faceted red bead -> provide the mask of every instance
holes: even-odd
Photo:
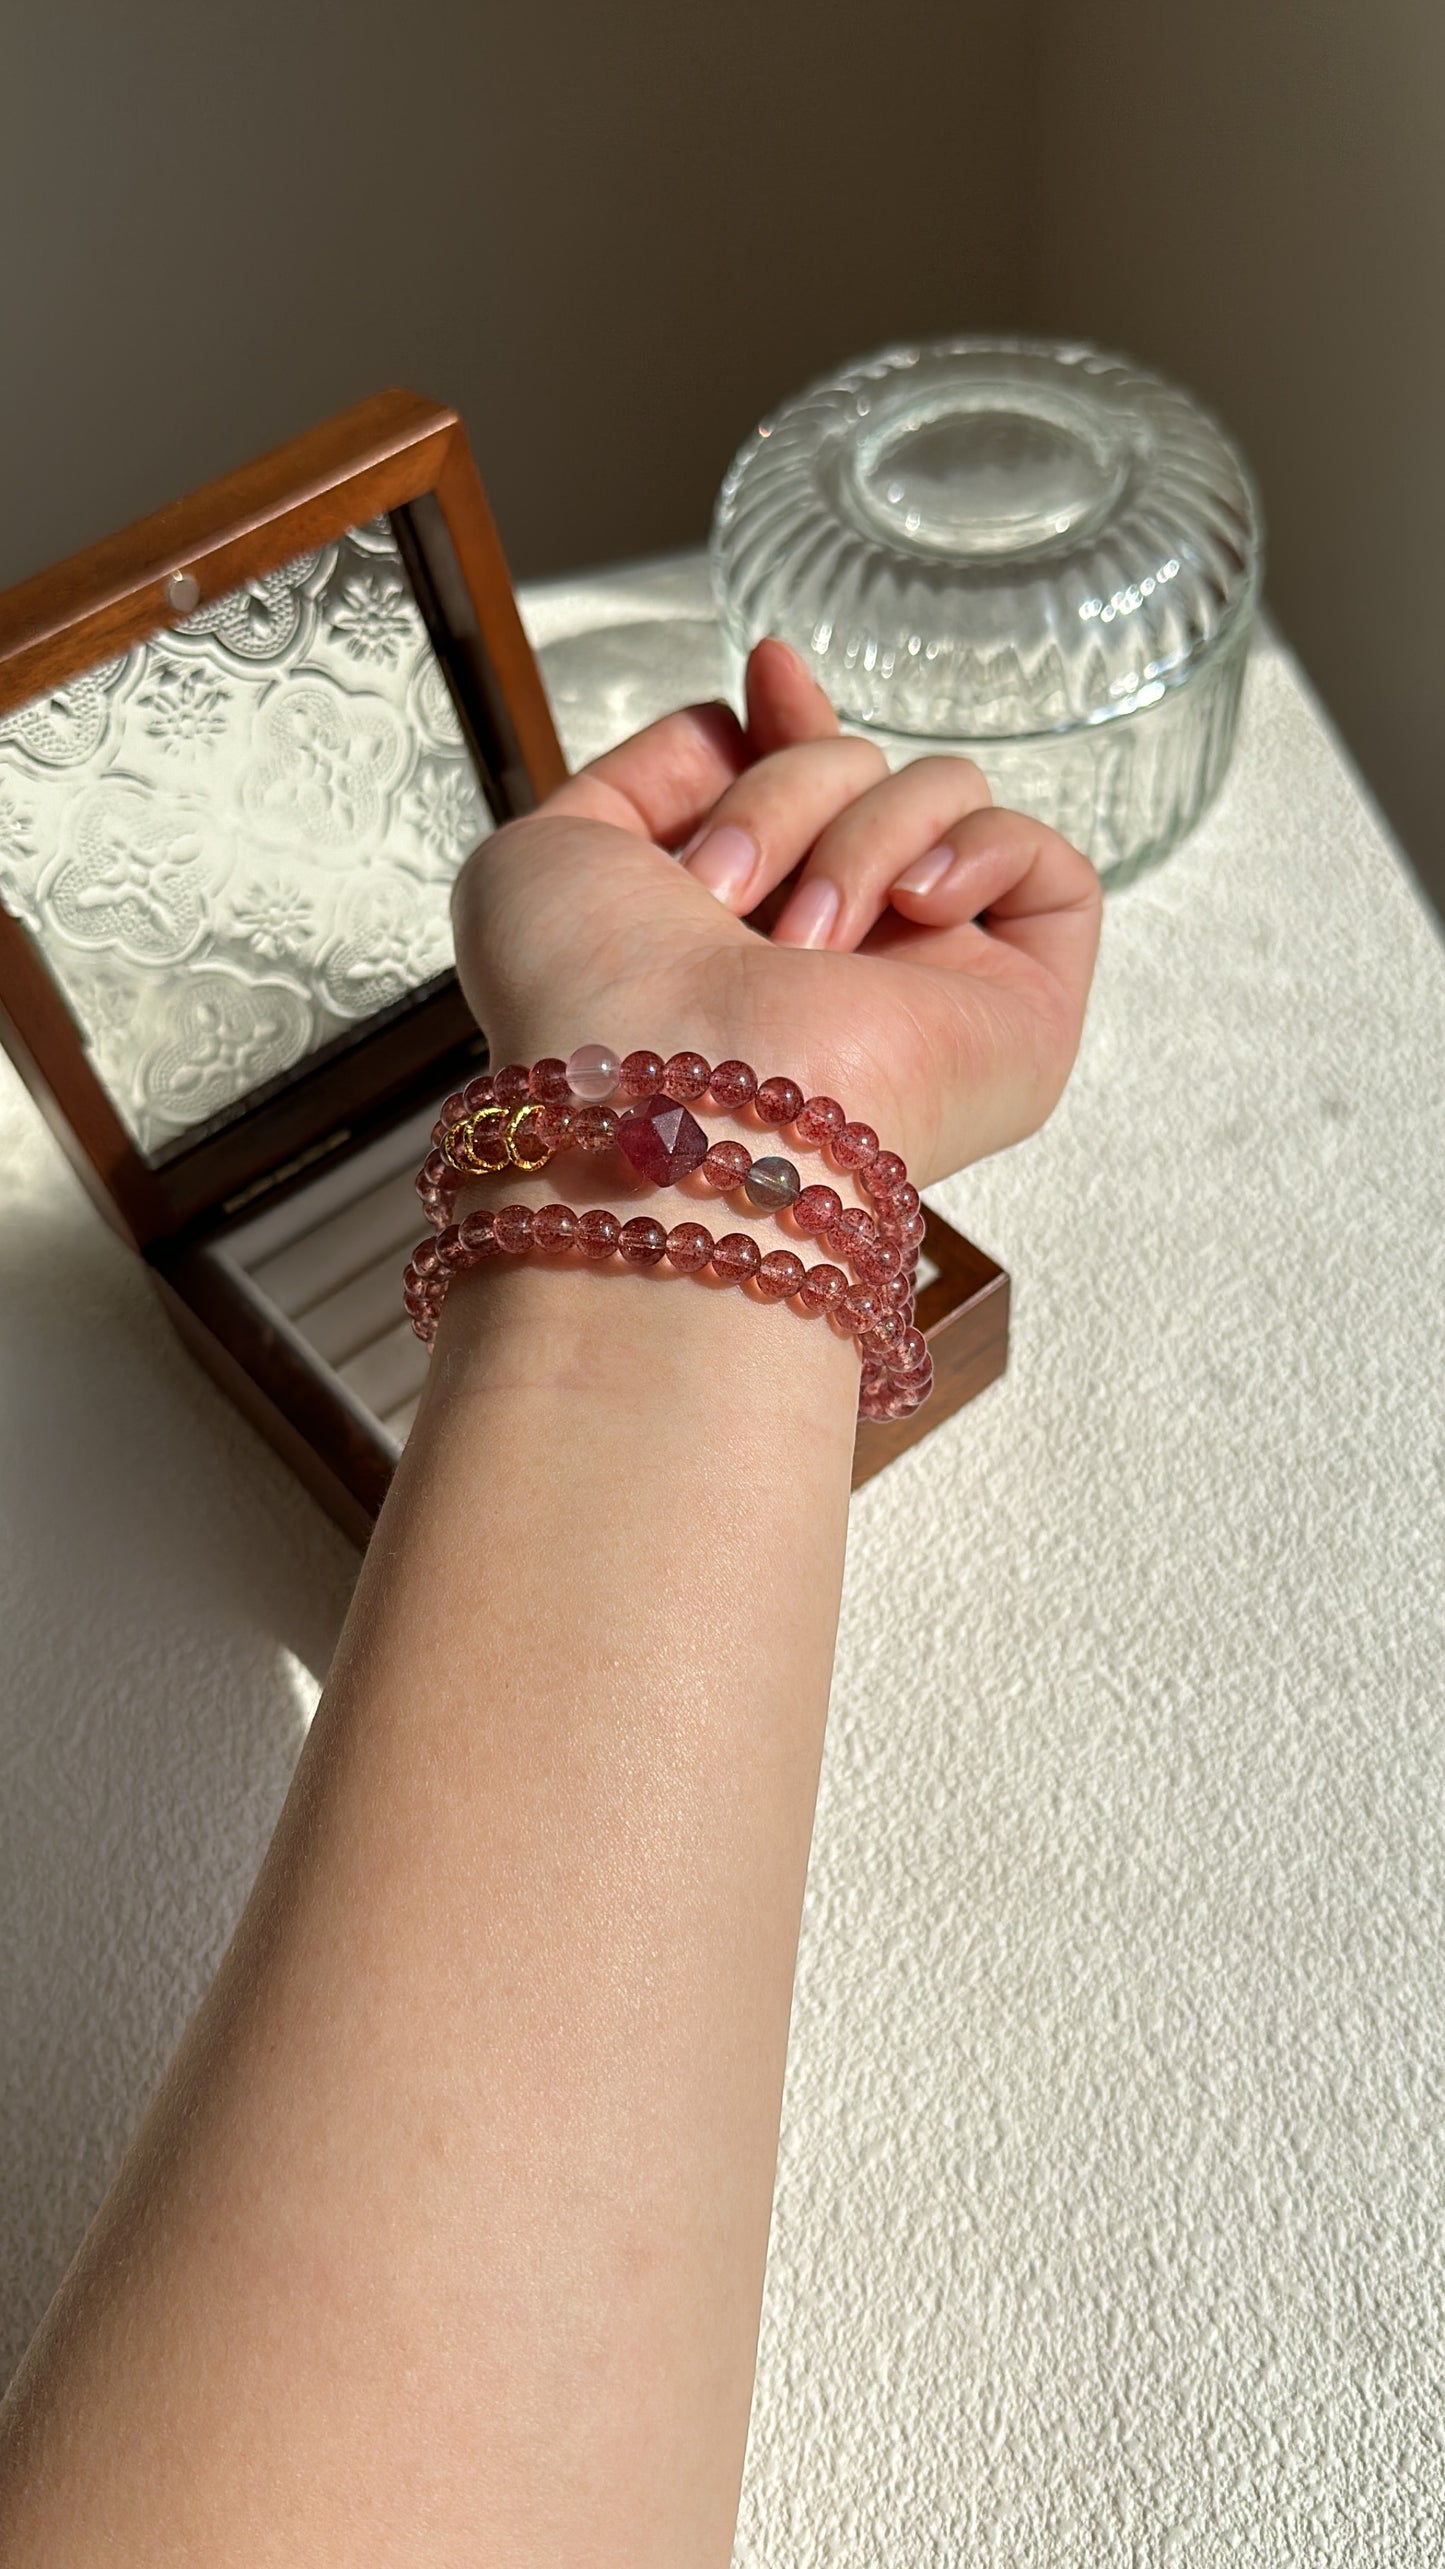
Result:
[[[659,1085],[664,1094],[675,1101],[690,1102],[706,1094],[711,1078],[711,1067],[703,1056],[693,1051],[681,1051],[668,1058],[664,1065]]]
[[[887,1196],[895,1189],[907,1181],[907,1166],[897,1153],[881,1149],[860,1175],[860,1183],[864,1190],[876,1200]]]
[[[621,1256],[631,1264],[652,1265],[660,1261],[665,1251],[667,1235],[663,1225],[650,1217],[636,1217],[623,1224],[618,1244]]]
[[[929,1354],[927,1343],[920,1331],[913,1327],[904,1331],[900,1336],[892,1352],[895,1370],[909,1370],[920,1365]]]
[[[871,1289],[863,1285],[854,1285],[842,1298],[836,1306],[835,1315],[850,1332],[860,1334],[871,1326],[877,1317],[880,1308],[877,1296]]]
[[[577,1107],[574,1111],[572,1137],[575,1146],[583,1152],[594,1155],[603,1153],[612,1148],[618,1139],[619,1119],[614,1109],[604,1105],[590,1104]]]
[[[817,1264],[807,1269],[802,1285],[798,1288],[798,1297],[806,1310],[817,1312],[828,1310],[840,1300],[848,1289],[848,1278],[840,1268],[831,1264]]]
[[[758,1087],[754,1101],[755,1110],[764,1125],[781,1127],[794,1121],[804,1103],[802,1091],[795,1081],[780,1077],[765,1079]]]
[[[820,1148],[834,1132],[841,1130],[846,1120],[843,1108],[836,1100],[824,1094],[806,1100],[794,1120],[801,1137]]]
[[[529,1087],[531,1096],[540,1103],[551,1103],[568,1098],[571,1094],[568,1082],[566,1063],[561,1057],[544,1057],[532,1065],[529,1075]]]
[[[588,1260],[599,1262],[614,1254],[619,1242],[622,1225],[619,1217],[608,1208],[596,1208],[583,1212],[579,1222],[579,1245]]]
[[[757,1093],[759,1077],[750,1065],[738,1059],[729,1059],[713,1067],[709,1086],[714,1100],[723,1109],[734,1110],[747,1105]]]
[[[715,1274],[729,1282],[742,1282],[755,1275],[761,1263],[761,1253],[754,1237],[743,1233],[726,1234],[715,1242],[711,1261]]]
[[[484,1106],[494,1102],[494,1085],[490,1074],[484,1073],[477,1075],[468,1082],[463,1093],[465,1112],[474,1113]]]
[[[511,1203],[498,1208],[494,1216],[494,1235],[499,1247],[509,1254],[522,1254],[531,1246],[533,1214],[531,1206]]]
[[[618,1085],[621,1095],[626,1098],[647,1097],[661,1086],[664,1067],[663,1058],[651,1050],[639,1049],[629,1053],[622,1061]]]
[[[708,1152],[707,1136],[685,1105],[658,1093],[623,1116],[616,1133],[619,1146],[632,1165],[659,1185],[672,1185],[700,1166]]]
[[[570,1248],[576,1240],[578,1232],[578,1217],[572,1208],[562,1203],[548,1203],[535,1210],[532,1229],[532,1242],[537,1250],[549,1253],[560,1253]]]
[[[703,1181],[719,1193],[733,1192],[744,1183],[752,1167],[752,1155],[745,1145],[735,1140],[723,1140],[712,1145],[707,1151],[701,1166]]]
[[[877,1133],[865,1123],[849,1122],[830,1136],[828,1146],[831,1155],[838,1166],[846,1170],[863,1169],[876,1155],[879,1147]]]
[[[706,1227],[696,1222],[682,1222],[668,1231],[666,1238],[666,1255],[670,1264],[680,1273],[696,1273],[707,1265],[713,1253],[713,1237]]]
[[[502,1104],[516,1104],[529,1095],[529,1072],[526,1066],[514,1064],[504,1066],[493,1074],[495,1101]]]
[[[784,1300],[796,1294],[804,1281],[805,1269],[802,1260],[789,1250],[775,1250],[763,1256],[757,1270],[756,1281],[759,1292],[768,1300]]]
[[[895,1243],[884,1240],[859,1237],[853,1261],[860,1277],[870,1285],[879,1286],[887,1284],[901,1270],[901,1251]]]
[[[466,1215],[460,1227],[461,1240],[470,1257],[474,1259],[495,1253],[494,1216],[490,1210],[478,1210]]]
[[[843,1208],[837,1191],[826,1185],[811,1185],[802,1189],[792,1208],[794,1222],[805,1235],[812,1236],[825,1234],[838,1218]]]

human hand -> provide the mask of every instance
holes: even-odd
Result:
[[[1057,1103],[1076,1054],[1099,935],[1101,899],[1093,865],[1044,825],[993,806],[982,774],[965,758],[925,757],[893,776],[876,746],[841,735],[827,701],[784,645],[761,642],[749,658],[747,732],[723,706],[697,707],[665,718],[574,775],[536,811],[484,840],[459,875],[454,902],[459,976],[497,1061],[566,1052],[589,1039],[741,1058],[839,1099],[901,1153],[921,1185],[1031,1134]]]

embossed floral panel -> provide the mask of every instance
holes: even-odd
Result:
[[[0,721],[0,899],[35,934],[78,1020],[94,1063],[141,1148],[153,1155],[339,1035],[433,980],[451,965],[448,892],[459,863],[491,824],[462,731],[387,523],[380,519],[217,600],[182,625]]]

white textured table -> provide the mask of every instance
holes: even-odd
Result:
[[[1445,975],[1395,854],[1288,657],[1266,642],[1251,669],[1241,751],[1221,805],[1166,868],[1111,900],[1085,1047],[1068,1099],[1044,1135],[936,1196],[1016,1277],[1010,1375],[858,1495],[800,1965],[760,2370],[737,2556],[750,2569],[1437,2563],[1445,2551],[1445,1519],[1440,1352],[1445,1230]],[[355,1558],[179,1349],[132,1263],[90,1212],[16,1084],[0,1069],[0,1901],[0,2205],[5,2354],[18,2354],[228,1933],[274,1814],[347,1597]],[[718,657],[697,565],[685,562],[535,593],[527,605],[573,745],[596,746],[652,697],[705,690]]]

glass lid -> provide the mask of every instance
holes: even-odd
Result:
[[[1067,731],[1138,711],[1190,676],[1251,610],[1260,572],[1260,518],[1246,466],[1224,432],[1188,393],[1126,360],[1080,344],[973,337],[885,350],[809,387],[766,419],[735,458],[719,496],[711,545],[721,615],[740,649],[771,633],[801,649],[845,718],[897,734],[976,741]]]
[[[92,1061],[140,1149],[155,1160],[323,1047],[410,998],[451,968],[449,888],[462,859],[492,825],[457,713],[387,519],[378,519],[217,599],[186,621],[0,720],[0,900],[33,934],[79,1023]]]

